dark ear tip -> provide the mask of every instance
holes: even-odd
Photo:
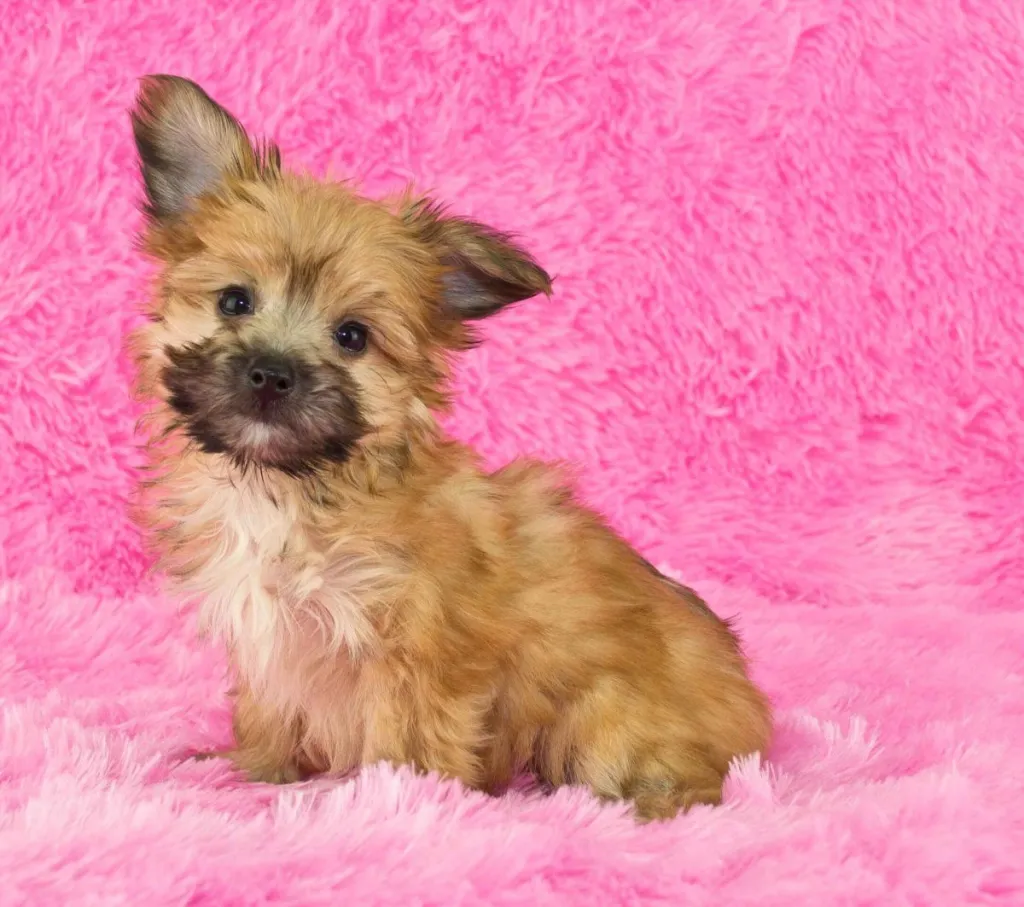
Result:
[[[131,112],[133,120],[137,125],[152,119],[165,104],[169,91],[168,77],[161,75],[146,75],[140,79],[135,105]]]
[[[550,275],[541,267],[531,262],[532,267],[535,271],[530,282],[533,295],[543,294],[545,296],[550,298],[553,291],[553,286],[555,278]]]
[[[135,110],[136,113],[151,114],[163,108],[172,97],[190,95],[197,98],[208,99],[206,92],[195,82],[180,76],[159,73],[145,75],[140,78]]]

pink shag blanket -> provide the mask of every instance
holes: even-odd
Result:
[[[0,904],[191,905],[1024,904],[1024,539],[1020,523],[1024,494],[1024,21],[1016,0],[552,0],[541,2],[69,0],[10,0],[0,25]],[[196,77],[253,128],[273,133],[294,165],[359,179],[372,194],[415,180],[464,212],[520,234],[557,279],[555,298],[527,303],[488,326],[489,343],[465,360],[453,430],[498,464],[520,453],[578,462],[584,495],[651,559],[737,619],[759,678],[778,707],[778,736],[768,761],[735,766],[725,805],[646,828],[575,789],[544,797],[526,788],[494,800],[406,772],[375,767],[355,779],[279,788],[242,784],[222,764],[178,764],[181,751],[228,739],[225,662],[151,578],[125,509],[138,460],[121,343],[149,274],[133,247],[139,190],[126,112],[138,75],[157,70]]]

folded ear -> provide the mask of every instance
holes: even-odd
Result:
[[[147,199],[146,212],[153,220],[171,219],[189,210],[198,197],[212,191],[229,176],[257,176],[266,169],[279,169],[279,157],[276,149],[269,147],[262,160],[238,121],[212,99],[195,82],[171,75],[151,75],[143,78],[138,98],[131,115],[134,135],[140,158]]]
[[[407,221],[414,224],[420,234],[434,249],[444,267],[444,303],[450,315],[460,320],[475,320],[491,315],[508,305],[542,293],[550,295],[552,281],[548,274],[521,248],[508,236],[470,220],[446,216],[441,208],[428,200],[417,200],[408,204],[402,212]]]

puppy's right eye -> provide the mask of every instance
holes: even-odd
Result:
[[[245,288],[233,286],[222,290],[218,298],[218,307],[221,314],[229,317],[252,314],[253,304],[249,293]]]

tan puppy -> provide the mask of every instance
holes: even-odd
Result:
[[[551,288],[548,275],[509,238],[409,195],[387,204],[360,198],[346,187],[283,172],[276,147],[253,145],[237,121],[189,80],[155,75],[144,80],[133,121],[147,195],[145,249],[162,265],[148,323],[133,337],[141,396],[153,403],[149,451],[154,472],[141,497],[139,518],[179,591],[198,600],[205,629],[228,644],[237,676],[233,762],[254,780],[281,782],[387,760],[437,772],[476,788],[496,792],[523,768],[552,784],[584,784],[602,798],[630,798],[640,817],[667,817],[695,802],[717,802],[732,758],[764,749],[770,734],[769,706],[749,680],[737,639],[694,594],[664,578],[574,498],[552,469],[523,461],[486,475],[471,451],[443,437],[433,415],[445,407],[449,355],[472,344],[470,322]]]

